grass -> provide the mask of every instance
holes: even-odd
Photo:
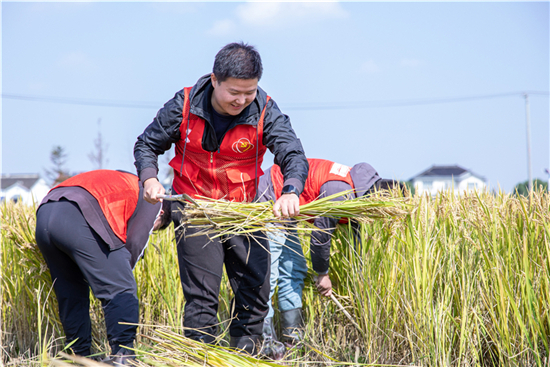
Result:
[[[456,197],[447,191],[435,197],[417,196],[411,199],[409,214],[399,219],[377,219],[361,225],[358,244],[350,227],[341,224],[332,241],[330,273],[336,298],[351,316],[353,323],[330,298],[319,296],[314,287],[313,274],[308,274],[303,298],[306,327],[305,347],[290,352],[282,363],[287,366],[381,365],[451,366],[548,366],[550,351],[550,200],[547,193],[534,193],[530,198],[484,193]],[[5,203],[1,208],[2,219],[1,236],[2,291],[0,297],[2,316],[1,335],[3,364],[8,365],[60,365],[64,363],[81,364],[61,355],[63,340],[48,272],[34,243],[34,208]],[[181,290],[173,230],[152,235],[145,257],[135,269],[141,308],[139,334],[136,349],[140,366],[218,365],[268,365],[272,362],[237,355],[225,348],[230,310],[231,291],[225,277],[222,282],[219,316],[221,334],[219,347],[208,347],[181,337],[184,299]],[[92,302],[94,348],[101,352],[107,349],[101,310],[98,302]],[[300,239],[309,262],[309,231],[303,231]]]

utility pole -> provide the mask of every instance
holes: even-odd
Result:
[[[531,163],[531,148],[530,127],[530,123],[529,100],[529,95],[526,93],[524,93],[525,100],[526,114],[527,141],[527,146],[528,168],[528,184],[529,192],[532,192],[533,188],[532,174]]]

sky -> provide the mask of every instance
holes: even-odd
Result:
[[[381,177],[408,180],[434,165],[459,165],[485,178],[492,189],[510,192],[516,184],[528,179],[528,154],[525,92],[529,101],[532,177],[546,180],[550,157],[549,2],[228,2],[1,2],[1,117],[1,173],[43,173],[52,166],[49,156],[54,146],[63,146],[68,156],[66,168],[73,173],[97,168],[90,159],[99,130],[107,147],[105,168],[134,171],[133,147],[136,140],[166,101],[182,88],[193,85],[201,76],[211,72],[215,54],[228,42],[243,41],[255,46],[261,55],[265,71],[259,84],[289,117],[308,157],[327,159],[348,165],[366,161],[376,168]],[[161,179],[166,175],[169,152],[159,158]],[[266,155],[264,169],[273,164],[273,155]]]

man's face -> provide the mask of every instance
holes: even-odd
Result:
[[[252,103],[256,96],[258,84],[258,79],[244,79],[228,78],[219,84],[214,74],[211,74],[211,81],[214,88],[212,95],[211,101],[215,111],[222,115],[228,115],[235,116],[241,113],[246,107]]]

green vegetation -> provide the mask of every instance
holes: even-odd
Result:
[[[446,192],[434,198],[416,196],[411,200],[412,212],[400,219],[380,219],[361,225],[361,245],[354,243],[351,229],[344,225],[336,232],[333,242],[330,274],[338,300],[352,316],[358,329],[331,300],[316,294],[312,274],[307,278],[304,293],[304,309],[307,323],[306,338],[303,349],[290,352],[283,364],[292,366],[377,365],[454,366],[548,366],[550,351],[550,198],[545,192],[535,193],[531,199],[504,194],[474,194],[458,197]],[[63,340],[48,272],[34,241],[34,209],[8,203],[2,206],[2,252],[1,333],[3,361],[5,365],[63,365],[68,357],[60,356]],[[141,304],[141,324],[136,349],[140,366],[161,366],[202,365],[207,366],[278,365],[235,354],[226,349],[231,293],[225,278],[220,296],[220,347],[208,347],[183,338],[181,328],[184,299],[181,290],[173,230],[152,235],[146,255],[135,270]],[[101,310],[98,302],[93,302],[95,348],[99,351],[107,350]],[[302,233],[304,249],[309,260],[308,231]]]
[[[529,190],[529,184],[528,180],[525,181],[517,184],[512,191],[515,194],[524,196],[528,196]],[[548,182],[537,178],[533,180],[533,190],[536,191],[548,191]]]

